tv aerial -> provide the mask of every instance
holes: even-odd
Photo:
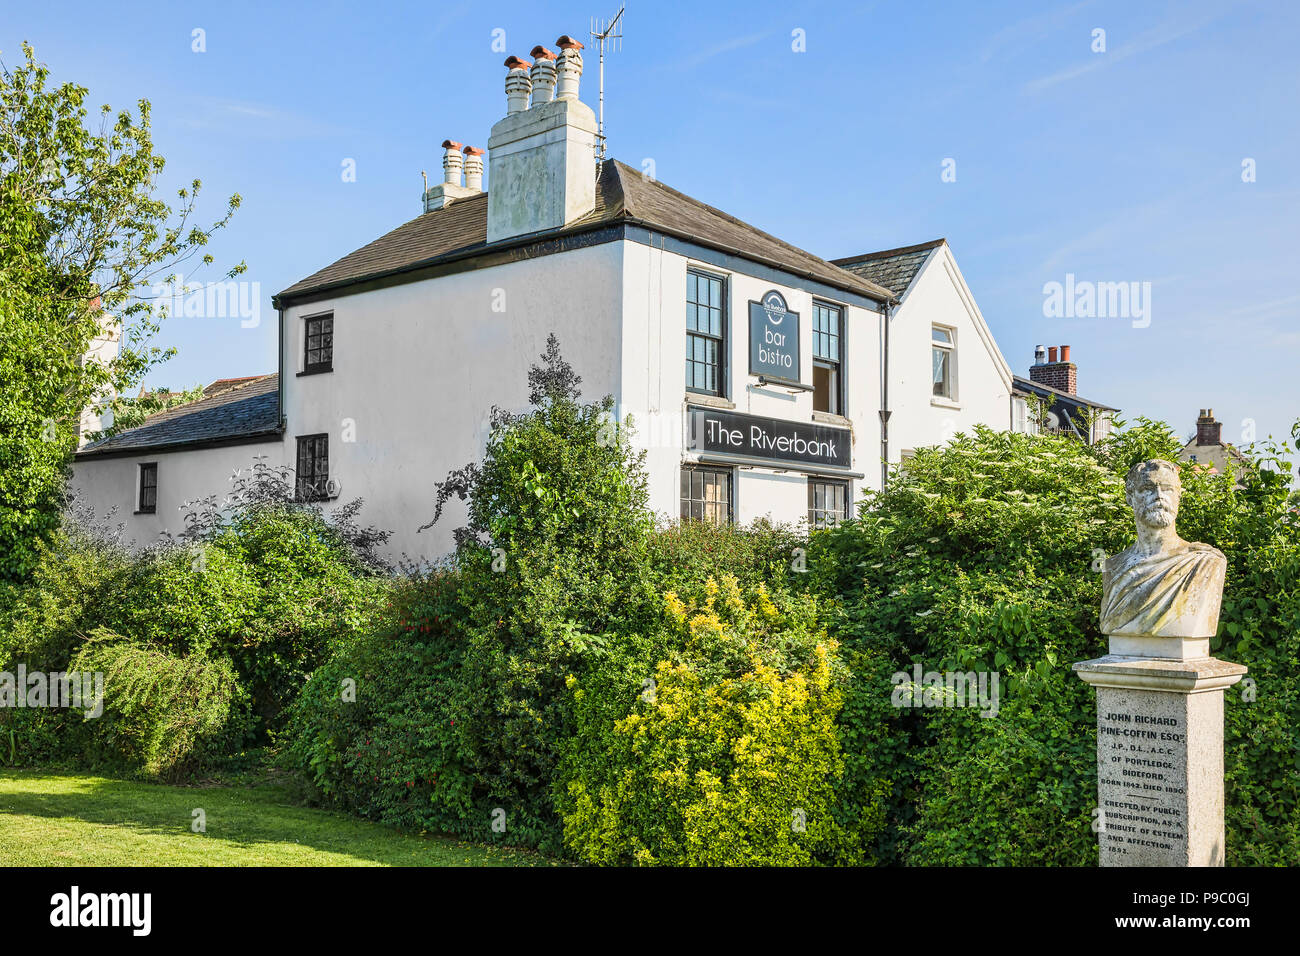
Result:
[[[622,36],[620,23],[625,11],[625,3],[619,9],[612,19],[606,21],[593,18],[590,31],[590,38],[599,45],[599,97],[597,147],[597,160],[603,162],[606,158],[606,142],[604,116],[605,77],[605,61],[607,42],[610,52],[617,51],[621,45]]]

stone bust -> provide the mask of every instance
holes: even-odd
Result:
[[[1104,634],[1126,637],[1147,637],[1193,639],[1211,638],[1216,634],[1226,570],[1226,556],[1210,545],[1185,541],[1177,535],[1175,524],[1181,499],[1181,485],[1178,468],[1168,461],[1156,459],[1135,464],[1126,477],[1126,499],[1136,519],[1137,541],[1130,548],[1105,560],[1100,625]]]

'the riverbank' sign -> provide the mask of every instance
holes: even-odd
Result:
[[[810,423],[795,422],[711,409],[691,407],[687,450],[698,452],[734,455],[785,462],[849,468],[851,464],[851,433],[846,429]]]
[[[759,302],[750,302],[750,374],[797,383],[800,379],[799,314],[788,310],[783,296],[775,289],[766,293]]]

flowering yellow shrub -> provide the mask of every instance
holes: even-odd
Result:
[[[580,723],[578,736],[593,743],[572,755],[566,766],[567,792],[561,795],[566,844],[580,857],[591,862],[687,865],[793,865],[861,859],[862,826],[846,828],[834,820],[835,786],[844,771],[834,722],[842,703],[835,643],[812,627],[815,609],[803,598],[801,607],[783,612],[762,588],[747,603],[733,577],[708,581],[705,604],[691,610],[673,593],[664,597],[669,656],[650,668],[624,667],[611,682],[608,668],[588,679],[570,679]]]

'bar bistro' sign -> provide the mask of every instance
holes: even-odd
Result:
[[[766,293],[760,302],[750,302],[750,374],[797,383],[800,379],[799,314],[788,310],[783,296],[775,289]]]
[[[688,449],[695,452],[737,455],[776,461],[843,467],[851,466],[850,432],[846,429],[810,423],[802,423],[697,407],[691,407]]]

